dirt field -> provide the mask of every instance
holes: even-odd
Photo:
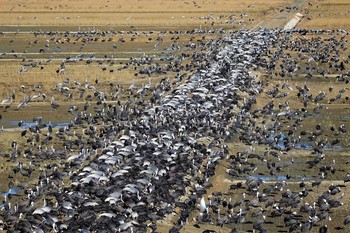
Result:
[[[112,1],[68,1],[66,0],[55,3],[50,1],[32,1],[14,2],[5,0],[0,2],[0,21],[2,25],[46,25],[89,26],[104,26],[117,27],[125,25],[132,26],[150,26],[154,29],[158,27],[184,27],[189,26],[199,28],[199,26],[205,27],[213,22],[219,26],[235,27],[236,21],[240,20],[249,21],[244,24],[250,25],[249,18],[258,18],[270,12],[291,2],[286,0],[282,1],[273,0],[268,2],[260,0],[252,2],[240,1],[214,0],[187,1],[169,0],[164,1],[158,0],[136,0],[128,1],[124,0]],[[240,13],[248,13],[248,16],[241,17]]]
[[[300,28],[325,29],[345,29],[349,30],[350,28],[349,15],[350,17],[350,4],[348,1],[338,0],[310,0],[301,13],[305,16],[298,26]]]
[[[16,126],[21,119],[27,124],[33,123],[33,118],[42,116],[45,123],[52,122],[58,125],[54,134],[78,115],[70,111],[72,104],[82,110],[88,101],[92,103],[87,113],[96,114],[100,106],[95,100],[95,92],[119,93],[115,100],[110,95],[104,103],[113,105],[119,101],[124,102],[133,97],[136,91],[148,84],[155,86],[163,79],[169,79],[172,83],[179,72],[172,68],[176,62],[182,66],[189,64],[196,48],[203,48],[207,42],[226,35],[218,31],[193,34],[180,34],[175,31],[198,29],[237,29],[242,27],[255,28],[262,26],[270,28],[281,27],[298,11],[305,16],[297,28],[350,29],[349,13],[350,4],[341,0],[327,1],[240,1],[217,0],[191,1],[136,0],[100,1],[10,1],[0,0],[0,28],[4,33],[0,35],[0,102],[15,94],[15,98],[0,105],[1,121],[0,145],[1,151],[0,166],[0,192],[7,191],[10,180],[17,187],[37,186],[38,171],[51,163],[64,164],[60,159],[42,161],[33,158],[39,167],[32,177],[25,177],[14,173],[14,168],[19,162],[11,158],[11,144],[15,139],[21,149],[19,160],[24,161],[24,167],[29,166],[29,158],[24,158],[25,150],[34,149],[26,141],[36,133],[20,136],[24,129]],[[261,109],[272,100],[278,112],[278,105],[288,103],[289,110],[296,111],[304,107],[298,93],[298,87],[306,85],[313,98],[323,91],[328,97],[320,103],[311,102],[304,109],[307,113],[296,133],[300,138],[294,149],[281,153],[280,160],[269,155],[268,160],[284,168],[274,175],[269,174],[265,161],[249,159],[257,168],[253,175],[267,180],[263,187],[286,181],[285,189],[300,192],[299,182],[304,181],[310,194],[303,202],[313,203],[332,184],[342,185],[338,197],[344,202],[344,206],[332,212],[333,221],[322,220],[311,232],[318,232],[318,227],[327,223],[330,232],[348,232],[348,228],[335,230],[349,213],[349,188],[342,180],[349,171],[350,155],[350,131],[340,134],[333,130],[343,124],[349,129],[350,99],[349,84],[338,80],[340,71],[326,64],[309,63],[313,66],[327,70],[327,75],[314,74],[313,78],[305,78],[305,70],[296,71],[293,77],[287,75],[282,77],[280,66],[287,61],[282,59],[276,61],[276,67],[271,74],[260,73],[260,78],[264,84],[254,109]],[[239,182],[245,183],[245,176],[233,177],[226,173],[231,165],[224,159],[218,163],[213,177],[208,181],[212,186],[204,196],[206,201],[218,197],[212,194],[220,192],[219,200],[240,199],[247,189],[231,190],[230,186]],[[235,228],[240,232],[252,232],[255,217],[250,217],[242,224],[227,224],[221,227],[214,223],[198,223],[199,208],[192,212],[180,232],[203,232],[206,228],[218,232],[229,232]],[[316,142],[310,139],[318,123],[324,131],[317,141],[340,139],[337,143],[325,149],[325,159],[311,170],[305,162],[316,158],[311,152]],[[235,158],[236,153],[252,150],[252,146],[244,143],[238,137],[245,132],[238,132],[237,137],[226,143],[229,147],[229,158]],[[271,216],[272,208],[265,211],[268,232],[288,232],[283,219],[277,220]],[[173,216],[158,222],[158,232],[168,232],[179,217],[180,210],[176,209]],[[320,167],[333,165],[337,172],[328,174],[319,187],[313,187],[311,183],[321,175]],[[287,82],[291,88],[283,90],[288,94],[280,98],[273,98],[268,93],[276,87],[280,87]],[[278,119],[282,132],[287,134],[295,120],[283,116]],[[168,71],[163,73],[141,73],[143,67],[150,67],[155,64]],[[65,29],[76,31],[90,30],[105,34],[80,35],[64,34]],[[268,149],[262,145],[253,145],[254,154],[262,154]],[[55,150],[66,150],[56,137],[52,143]],[[286,49],[284,52],[294,58],[300,56],[297,52]],[[38,133],[41,140],[48,135],[47,128]],[[257,117],[257,126],[273,124],[270,120],[264,123]],[[31,100],[24,106],[18,107],[19,103],[30,96]],[[339,53],[345,61],[349,51],[345,49]],[[52,109],[52,98],[61,106],[57,109]],[[316,37],[321,35],[298,35],[302,39]],[[281,199],[280,193],[272,193],[270,198]],[[248,217],[261,206],[250,208]],[[149,58],[153,59],[151,63],[138,64]],[[196,70],[192,68],[186,71],[187,77]],[[329,102],[341,92],[341,99]],[[284,166],[292,157],[294,162],[288,166]],[[83,133],[83,127],[75,129],[77,133]],[[134,91],[129,90],[130,85],[137,85]],[[13,200],[21,200],[23,196],[16,196]],[[249,196],[245,202],[253,200],[254,196]],[[43,33],[51,30],[57,34]],[[325,35],[326,42],[332,36]],[[184,54],[188,55],[186,59],[180,59]],[[346,62],[345,71],[350,69]],[[41,32],[35,35],[29,31]],[[77,55],[84,55],[80,61]],[[84,97],[80,97],[83,89]],[[70,186],[67,179],[66,187]],[[285,6],[292,6],[292,10]]]

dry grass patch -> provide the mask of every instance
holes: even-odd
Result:
[[[237,13],[238,17],[241,12],[247,12],[257,16],[276,8],[282,7],[292,2],[289,0],[279,1],[275,0],[267,2],[262,0],[254,1],[203,0],[201,1],[190,1],[136,0],[98,1],[86,0],[82,5],[82,1],[71,1],[65,0],[55,3],[48,0],[15,2],[0,0],[1,12],[0,21],[2,25],[82,25],[115,25],[147,25],[158,26],[162,25],[179,26],[194,25],[198,26],[206,21],[220,24],[222,20],[227,20],[227,17],[233,13]]]
[[[33,1],[34,0],[14,2],[11,1],[1,0],[0,3],[2,11],[15,12],[38,12],[42,11],[63,12],[141,12],[201,12],[205,11],[212,12],[225,12],[233,10],[241,11],[249,8],[256,9],[274,6],[278,6],[291,2],[286,0],[280,1],[275,0],[267,2],[262,0],[254,1],[250,1],[208,0],[195,1],[173,0],[128,0],[106,1],[99,1],[87,0],[83,1],[81,0],[75,1],[63,0],[59,2],[45,0]]]
[[[305,17],[302,20],[298,26],[298,28],[319,29],[343,29],[350,30],[350,22],[348,19],[350,15],[350,4],[348,1],[336,0],[312,0],[305,8],[303,13]]]

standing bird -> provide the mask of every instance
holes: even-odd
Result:
[[[18,122],[18,127],[21,127],[24,123],[22,120]]]
[[[12,99],[9,97],[5,98],[1,101],[0,105],[1,104],[5,104],[11,102]]]
[[[344,225],[349,225],[350,223],[350,215],[349,215],[345,217],[344,220]]]
[[[326,225],[322,226],[319,228],[319,233],[327,233],[328,229],[328,226]]]
[[[56,102],[55,102],[53,97],[52,96],[51,103],[51,107],[54,109],[56,109],[60,107],[60,105]]]
[[[344,183],[349,182],[350,182],[350,173],[348,173],[344,178]]]
[[[301,232],[307,232],[311,231],[311,230],[313,226],[313,225],[312,221],[309,220],[303,224],[301,224]]]
[[[346,128],[344,124],[343,124],[339,126],[338,129],[341,133],[346,133],[347,132]]]
[[[24,137],[26,135],[27,131],[28,130],[23,130],[21,133],[21,137]]]
[[[200,213],[204,213],[206,210],[206,204],[204,198],[202,197],[200,201]]]
[[[48,128],[49,133],[52,133],[52,128],[51,121],[49,121]]]

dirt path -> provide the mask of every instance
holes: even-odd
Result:
[[[282,28],[286,25],[289,20],[293,18],[296,13],[300,12],[302,8],[308,1],[309,0],[296,0],[291,4],[283,9],[283,11],[275,12],[277,13],[272,14],[262,21],[259,22],[256,26],[256,27],[260,26],[266,28]]]

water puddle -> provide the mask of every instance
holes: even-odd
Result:
[[[281,150],[285,150],[286,148],[285,143],[287,143],[287,139],[284,134],[285,133],[281,133],[278,135],[272,134],[271,133],[267,139],[271,144],[272,142],[273,147],[278,149]]]
[[[285,150],[286,148],[286,144],[288,141],[284,133],[280,133],[280,134],[276,136],[275,134],[270,134],[268,138],[267,139],[272,145],[275,148],[281,150]],[[309,150],[313,150],[313,146],[308,142],[301,142],[296,144],[295,145],[295,149]],[[343,146],[339,145],[325,145],[324,148],[324,150],[329,150],[327,151],[336,150],[343,150],[344,148]]]
[[[324,148],[324,150],[341,150],[345,148],[339,145],[336,145],[332,146],[326,145]]]
[[[313,148],[310,144],[306,143],[299,143],[295,144],[295,149],[309,150],[313,150]]]
[[[0,194],[1,197],[7,197],[9,195],[15,195],[19,193],[21,191],[20,188],[14,187],[12,188],[11,188],[7,191],[3,193]],[[0,204],[0,209],[4,207],[6,204],[4,200],[3,204]]]
[[[9,194],[14,195],[19,193],[20,191],[20,189],[16,187],[12,187],[14,188],[10,188],[7,192],[2,193],[1,196],[8,196]]]
[[[21,121],[15,120],[2,120],[2,123],[6,123],[4,125],[5,130],[6,129],[18,128],[18,123]],[[51,122],[51,126],[54,128],[64,127],[69,125],[71,123],[67,121],[61,121],[59,122]],[[25,129],[29,129],[27,128],[31,127],[39,125],[37,122],[24,121],[20,128]],[[43,122],[41,123],[47,125],[43,128],[47,128],[49,124],[49,122]]]
[[[309,150],[313,150],[313,146],[309,143],[305,142],[303,142],[295,144],[295,149]],[[324,150],[332,151],[333,150],[343,150],[344,148],[343,146],[337,145],[325,145],[324,148]]]
[[[294,181],[309,181],[314,179],[311,177],[297,176],[293,176],[289,179],[285,176],[284,175],[276,176],[268,176],[260,175],[251,176],[254,178],[254,180],[271,181],[287,181],[285,180]]]
[[[322,119],[338,120],[345,121],[350,121],[350,115],[346,115],[332,114],[327,115],[323,114],[313,113],[311,113],[307,116],[311,118]]]

